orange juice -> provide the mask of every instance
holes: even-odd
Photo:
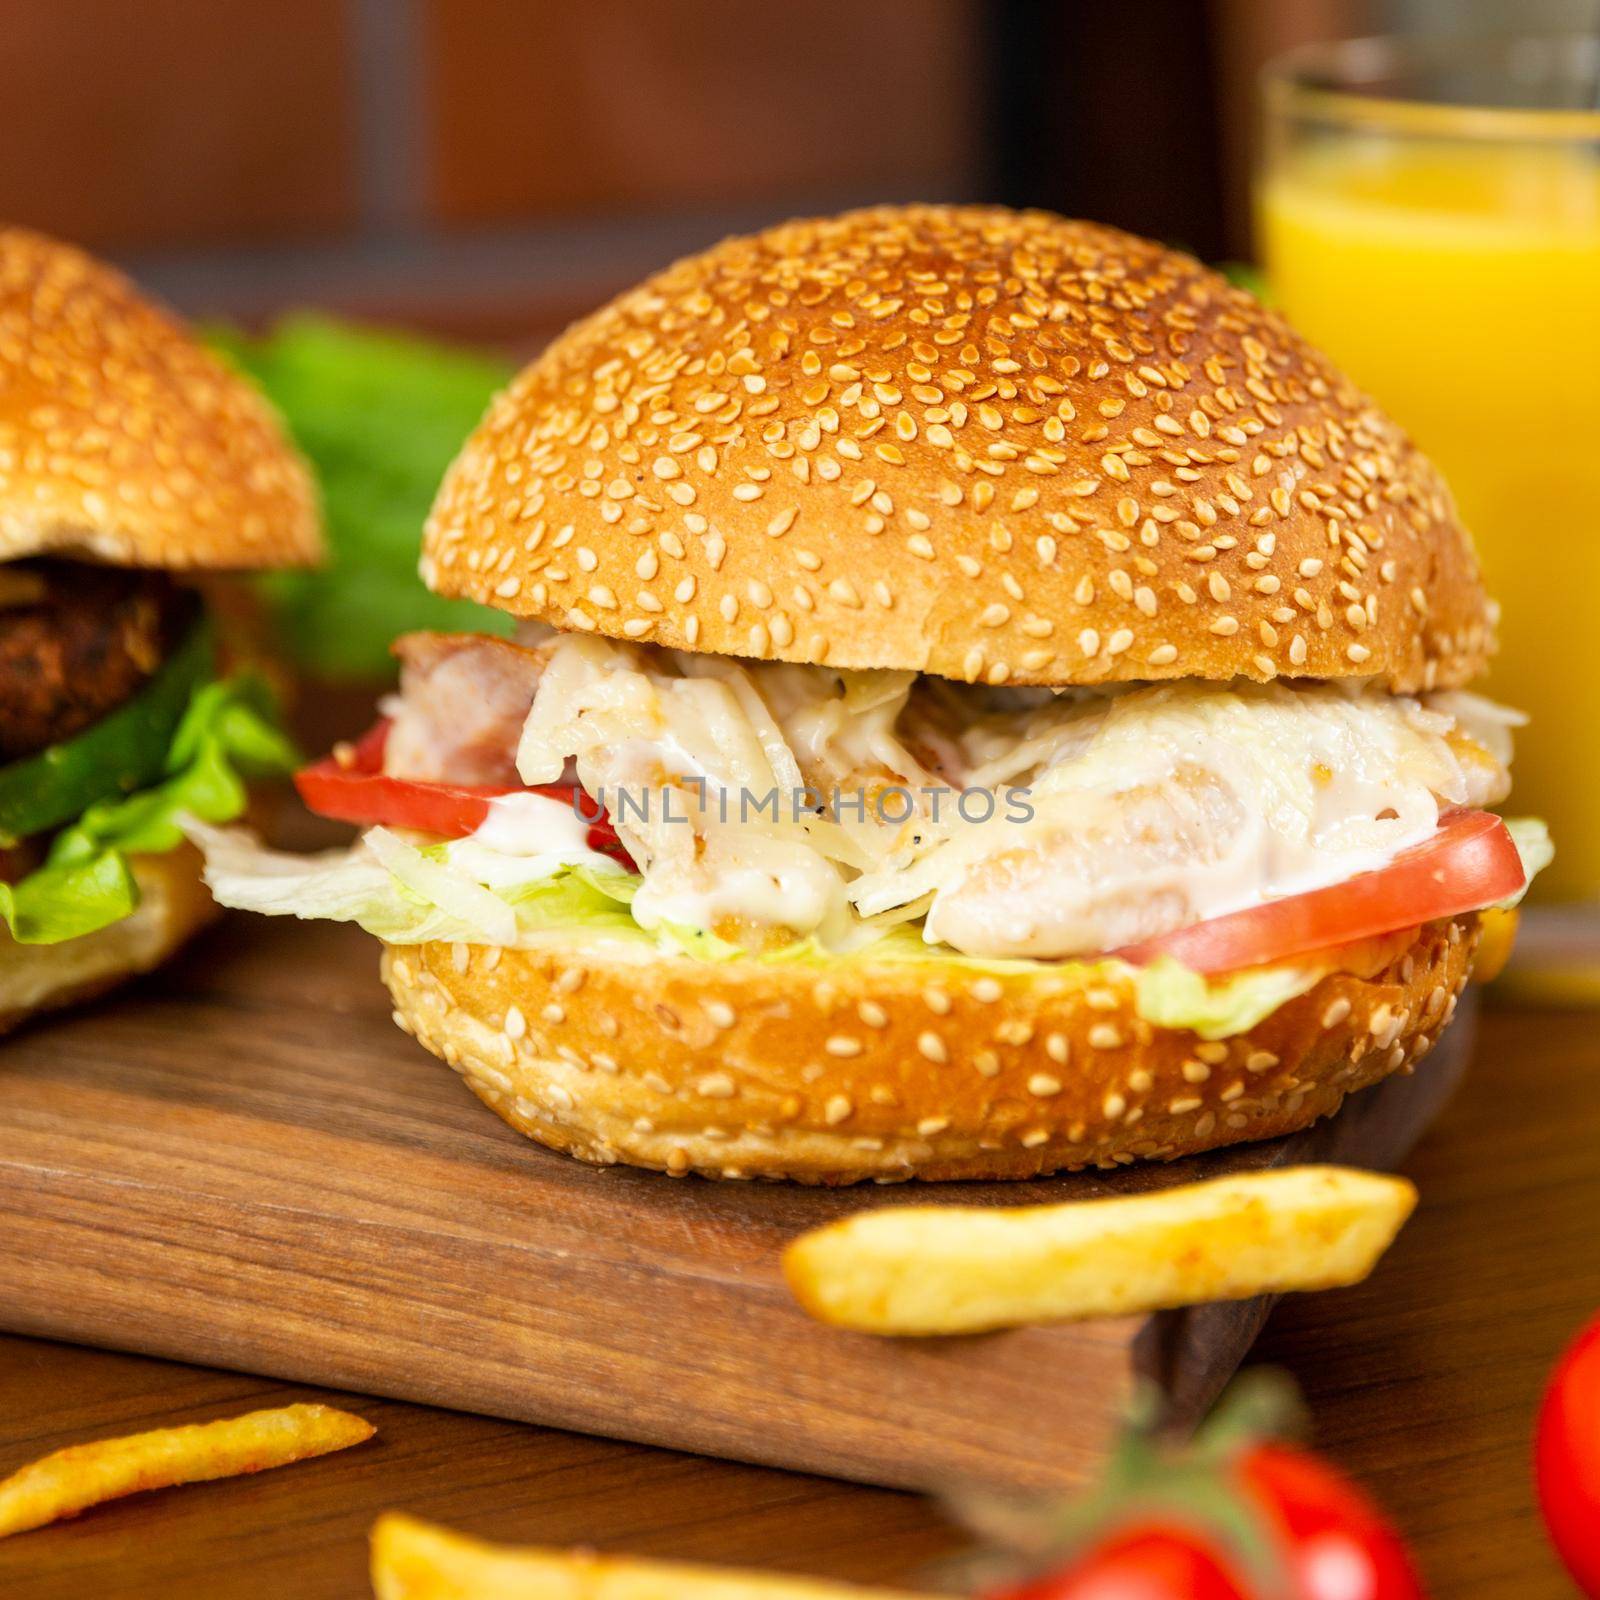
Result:
[[[1486,689],[1533,719],[1519,737],[1511,811],[1545,816],[1557,841],[1557,860],[1538,885],[1546,898],[1600,897],[1600,141],[1391,138],[1353,129],[1346,137],[1310,139],[1273,162],[1258,191],[1259,222],[1271,287],[1287,316],[1408,428],[1446,474],[1479,550],[1490,589],[1502,605],[1501,648]]]

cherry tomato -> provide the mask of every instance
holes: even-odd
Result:
[[[1425,1592],[1398,1535],[1375,1506],[1357,1487],[1309,1452],[1276,1444],[1255,1444],[1241,1453],[1231,1467],[1241,1507],[1262,1539],[1278,1577],[1277,1587],[1265,1591],[1231,1554],[1225,1541],[1207,1535],[1204,1512],[1134,1521],[1092,1545],[1063,1568],[995,1596],[990,1600],[1423,1600]]]
[[[1374,1503],[1356,1485],[1309,1452],[1277,1444],[1261,1444],[1246,1453],[1238,1466],[1248,1496],[1263,1508],[1280,1531],[1288,1550],[1287,1565],[1306,1600],[1420,1600],[1425,1593],[1400,1537]]]
[[[1600,1597],[1600,1317],[1588,1324],[1564,1353],[1551,1376],[1538,1417],[1535,1445],[1535,1474],[1540,1507],[1550,1537],[1576,1583],[1587,1597]]]
[[[999,1595],[991,1600],[1259,1600],[1227,1573],[1224,1563],[1186,1529],[1159,1529],[1138,1528],[1108,1539],[1070,1567]]]
[[[571,785],[507,787],[410,780],[384,774],[382,764],[389,723],[382,719],[354,744],[299,771],[293,781],[307,809],[328,818],[368,825],[379,824],[403,828],[444,838],[458,838],[475,832],[488,817],[492,800],[510,794],[541,794],[573,806],[590,826],[587,839],[590,848],[633,866],[604,808]]]
[[[1527,881],[1518,851],[1501,818],[1485,811],[1462,811],[1445,818],[1433,837],[1399,855],[1387,866],[1334,885],[1208,920],[1116,952],[1136,965],[1167,954],[1200,973],[1219,973],[1279,961],[1486,907],[1515,895]]]

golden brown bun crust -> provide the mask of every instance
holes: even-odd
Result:
[[[911,669],[972,681],[1066,685],[1172,678],[1371,677],[1398,691],[1466,683],[1492,650],[1493,619],[1470,544],[1440,476],[1406,436],[1274,313],[1189,257],[1119,231],[1038,212],[920,206],[791,223],[682,261],[573,327],[498,398],[446,477],[425,534],[422,573],[433,587],[561,626],[712,653],[849,667]]]
[[[0,928],[0,1033],[7,1032],[37,1014],[88,999],[161,964],[219,912],[201,878],[202,859],[197,851],[187,843],[168,853],[131,858],[142,902],[132,915],[93,934],[54,945],[18,945]]]
[[[550,952],[443,945],[386,948],[382,964],[400,1025],[461,1073],[475,1093],[527,1136],[587,1160],[725,1177],[789,1178],[805,1181],[1026,1178],[1066,1168],[1168,1158],[1292,1131],[1336,1110],[1343,1097],[1421,1058],[1452,1014],[1476,944],[1477,918],[1469,915],[1379,943],[1244,1034],[1215,1044],[1149,1024],[1136,1015],[1130,986],[1084,981],[1082,968],[999,976],[865,958],[835,965],[609,961],[580,944]]]
[[[177,320],[147,302],[124,276],[82,252],[22,229],[0,228],[0,561],[54,552],[129,566],[248,569],[313,563],[322,553],[310,475],[261,396],[195,341]]]

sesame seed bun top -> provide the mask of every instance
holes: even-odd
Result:
[[[322,554],[310,476],[266,404],[249,385],[196,343],[184,325],[146,301],[123,275],[78,250],[24,229],[0,228],[0,561],[54,552],[121,565],[172,568],[252,568],[311,563]]]
[[[847,667],[912,669],[972,681],[1068,685],[1182,677],[1369,677],[1398,690],[1461,684],[1480,671],[1492,646],[1493,614],[1443,480],[1402,431],[1272,312],[1187,256],[1107,227],[999,208],[885,207],[784,225],[683,260],[571,328],[500,395],[447,474],[425,532],[422,573],[433,587],[557,625],[706,652]]]

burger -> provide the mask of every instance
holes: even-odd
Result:
[[[295,764],[259,677],[224,671],[215,611],[235,609],[225,594],[208,604],[207,574],[313,561],[320,549],[310,478],[261,399],[119,274],[75,249],[19,228],[0,229],[0,1007],[0,1032],[43,1010],[101,991],[162,961],[213,914],[195,849],[184,840],[178,817],[228,822],[246,807],[246,780]]]
[[[593,1162],[799,1181],[1006,1178],[1179,1155],[1298,1129],[1426,1054],[1450,1019],[1491,910],[1518,897],[1542,848],[1537,826],[1514,833],[1489,809],[1507,793],[1512,714],[1463,691],[1491,652],[1494,616],[1445,484],[1399,429],[1267,308],[1186,256],[1106,227],[998,208],[905,207],[794,222],[681,261],[573,327],[499,395],[447,474],[424,532],[421,572],[431,587],[513,615],[513,636],[420,634],[399,640],[400,681],[376,729],[300,775],[311,808],[368,826],[351,850],[307,861],[261,851],[236,833],[199,828],[219,898],[263,911],[355,920],[377,935],[397,1021],[525,1135]]]

